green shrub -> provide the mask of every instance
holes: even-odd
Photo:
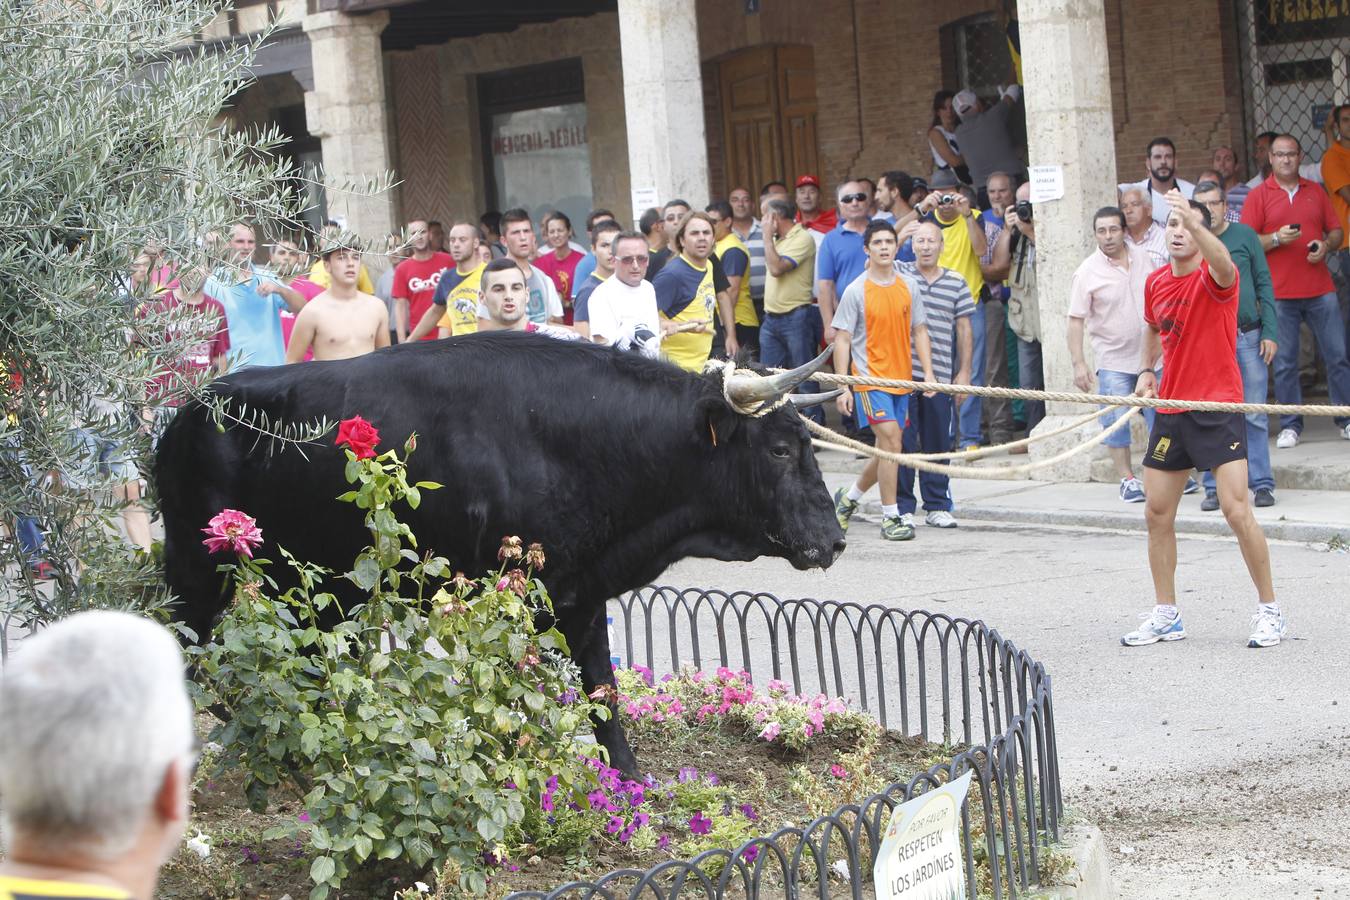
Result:
[[[212,737],[224,746],[224,764],[243,767],[251,806],[265,808],[270,792],[287,782],[302,785],[306,812],[299,821],[268,836],[305,831],[313,851],[311,900],[320,900],[358,865],[397,859],[425,868],[451,866],[465,892],[480,893],[486,888],[485,870],[546,789],[580,800],[597,783],[578,738],[590,730],[589,716],[608,712],[586,698],[560,632],[535,629],[536,615],[552,606],[534,572],[544,564],[541,547],[521,548],[518,537],[503,540],[500,570],[475,581],[451,572],[446,559],[417,551],[415,537],[393,512],[397,502],[418,506],[422,491],[440,486],[406,481],[406,457],[416,443],[410,438],[402,459],[392,450],[377,457],[363,445],[347,451],[346,479],[355,486],[341,497],[362,509],[373,540],[344,576],[370,598],[346,612],[340,625],[326,630],[320,617],[337,599],[321,589],[325,571],[287,556],[300,584],[278,596],[265,562],[241,554],[237,565],[220,567],[235,577],[235,599],[209,645],[195,651],[207,687],[202,703],[223,705],[230,717]]]

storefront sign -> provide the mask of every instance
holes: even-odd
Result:
[[[1256,43],[1263,45],[1305,40],[1327,40],[1350,37],[1350,0],[1256,0]]]
[[[967,772],[958,779],[895,807],[877,855],[874,870],[874,888],[877,900],[965,900],[967,895],[960,834],[961,810],[973,773]]]
[[[522,207],[537,219],[544,211],[559,210],[565,213],[585,241],[584,222],[592,203],[586,105],[582,102],[492,114],[490,118],[488,141],[497,200],[502,210]]]

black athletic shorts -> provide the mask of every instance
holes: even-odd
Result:
[[[1143,461],[1146,467],[1173,471],[1193,469],[1212,470],[1224,463],[1247,458],[1245,417],[1240,413],[1202,412],[1182,412],[1156,415]]]

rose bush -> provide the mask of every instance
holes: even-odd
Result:
[[[590,730],[589,717],[608,713],[585,697],[560,632],[535,628],[536,615],[552,607],[534,572],[545,563],[542,547],[521,551],[519,539],[504,540],[502,568],[475,580],[451,571],[447,559],[415,551],[415,537],[393,512],[400,501],[416,506],[431,483],[408,484],[405,461],[413,443],[375,456],[378,432],[358,418],[343,423],[338,439],[347,445],[346,479],[355,486],[340,498],[363,510],[373,540],[344,575],[368,596],[333,629],[322,628],[319,615],[337,600],[321,586],[330,573],[286,555],[299,586],[278,595],[267,560],[250,558],[262,535],[244,512],[226,510],[205,529],[212,550],[234,552],[235,598],[209,645],[191,651],[204,677],[201,703],[230,714],[210,737],[222,745],[221,766],[242,768],[251,807],[265,809],[271,792],[289,785],[303,793],[305,815],[272,829],[267,837],[300,837],[317,853],[311,864],[312,900],[324,899],[355,867],[395,859],[423,868],[453,864],[459,891],[481,894],[501,844],[545,793],[564,804],[581,804],[600,784],[599,774],[582,760],[595,747],[578,740]]]

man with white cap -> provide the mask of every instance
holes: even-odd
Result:
[[[1003,172],[1012,177],[1015,183],[1026,179],[1026,166],[1017,153],[1009,128],[1009,121],[1021,96],[1021,87],[1015,84],[1000,90],[1000,101],[992,107],[986,107],[983,101],[970,89],[959,92],[953,99],[953,108],[960,121],[955,133],[974,184],[980,186],[979,206],[985,207],[989,204],[984,186],[995,172]]]

